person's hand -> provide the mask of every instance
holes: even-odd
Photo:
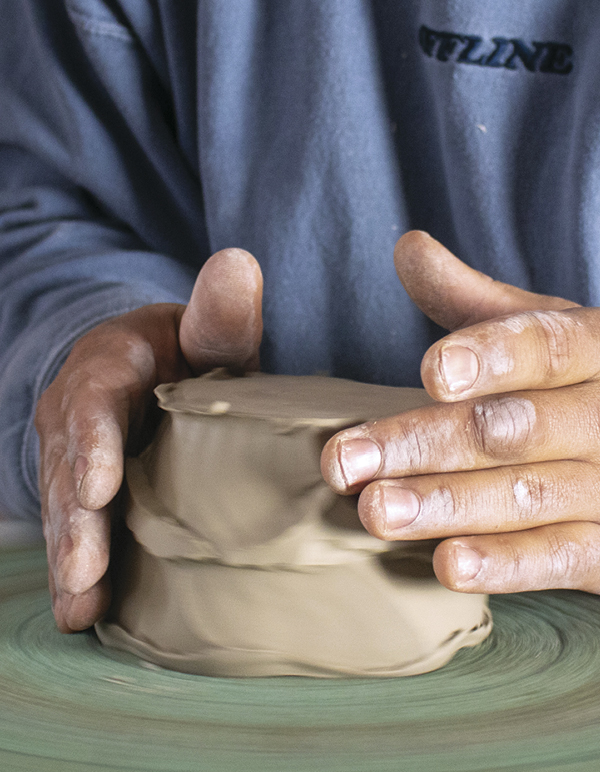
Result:
[[[600,594],[600,309],[580,307],[562,299],[538,295],[496,282],[468,267],[426,234],[414,231],[401,238],[394,253],[398,275],[411,297],[430,318],[453,332],[427,350],[422,363],[422,380],[436,404],[341,432],[329,441],[322,454],[322,472],[333,489],[343,494],[360,492],[359,514],[369,533],[386,540],[442,539],[434,554],[434,569],[441,582],[451,589],[466,592],[498,593],[551,588],[572,588]]]
[[[103,616],[111,599],[107,574],[113,501],[122,484],[124,452],[138,449],[145,435],[154,403],[152,389],[160,383],[177,381],[222,366],[238,372],[258,369],[262,322],[262,276],[256,260],[244,251],[232,249],[216,253],[201,270],[188,306],[173,304],[150,305],[102,323],[78,341],[55,380],[43,394],[37,406],[36,427],[40,437],[40,497],[49,564],[49,581],[55,617],[60,631],[67,632],[86,629]]]

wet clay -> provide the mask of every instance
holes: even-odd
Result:
[[[113,605],[104,621],[95,626],[101,641],[164,667],[191,673],[219,676],[402,676],[430,671],[446,663],[460,647],[476,645],[491,632],[491,620],[485,596],[450,592],[439,584],[431,569],[432,546],[429,542],[387,543],[368,535],[358,518],[355,498],[335,495],[322,480],[319,464],[321,449],[329,437],[344,427],[392,415],[431,402],[423,390],[368,385],[329,377],[256,375],[239,378],[204,377],[161,386],[155,391],[165,415],[154,440],[139,458],[127,460],[126,522],[129,532],[119,556]]]

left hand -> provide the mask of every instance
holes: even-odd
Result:
[[[340,494],[360,493],[359,516],[370,533],[385,540],[443,539],[434,553],[434,569],[440,581],[451,589],[464,592],[499,593],[566,587],[600,594],[600,308],[584,308],[563,299],[534,294],[495,281],[465,265],[431,237],[418,231],[402,236],[394,252],[397,271],[409,295],[430,318],[453,332],[428,349],[422,363],[422,380],[428,392],[439,403],[340,432],[326,444],[322,458],[323,477]]]
[[[210,371],[215,367],[227,367],[237,373],[258,369],[262,326],[262,276],[258,262],[248,253],[237,248],[218,251],[203,264],[187,306],[171,303],[151,304],[107,320],[80,337],[59,372],[38,402],[35,421],[40,440],[40,470],[39,481],[42,521],[47,544],[50,595],[57,624],[62,633],[86,629],[105,615],[111,598],[109,562],[112,542],[119,541],[119,514],[123,508],[115,500],[122,483],[125,453],[140,453],[155,422],[154,387],[160,383],[179,380]]]

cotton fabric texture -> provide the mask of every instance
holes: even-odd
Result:
[[[225,247],[246,248],[257,257],[265,276],[263,368],[269,372],[308,375],[318,372],[373,383],[418,387],[420,357],[441,332],[414,308],[395,276],[391,254],[397,238],[412,227],[427,230],[466,262],[493,277],[537,292],[557,294],[586,305],[600,305],[600,72],[598,66],[600,4],[587,0],[215,0],[7,0],[0,13],[0,510],[15,516],[40,517],[37,487],[38,443],[32,421],[37,398],[55,375],[75,340],[103,319],[152,302],[188,301],[195,275],[212,252]]]

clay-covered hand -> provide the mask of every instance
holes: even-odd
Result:
[[[49,564],[49,580],[55,617],[60,631],[67,632],[86,629],[103,616],[110,600],[110,588],[107,576],[113,501],[122,483],[124,453],[142,444],[153,407],[153,389],[159,383],[176,381],[222,366],[237,371],[258,369],[259,346],[262,333],[262,276],[256,260],[243,250],[229,249],[216,253],[205,264],[198,277],[188,306],[173,304],[152,304],[102,323],[78,341],[55,380],[43,394],[37,406],[36,426],[40,439],[40,493]]]
[[[398,241],[395,254],[397,273],[411,297],[430,318],[453,332],[428,349],[422,363],[423,384],[437,404],[339,433],[325,446],[321,465],[327,482],[339,493],[360,493],[359,512],[364,525],[375,536],[388,540],[442,539],[434,554],[434,568],[441,583],[457,591],[498,593],[551,588],[573,588],[600,594],[600,309],[580,307],[562,299],[538,295],[496,282],[468,267],[425,233],[411,232]]]

